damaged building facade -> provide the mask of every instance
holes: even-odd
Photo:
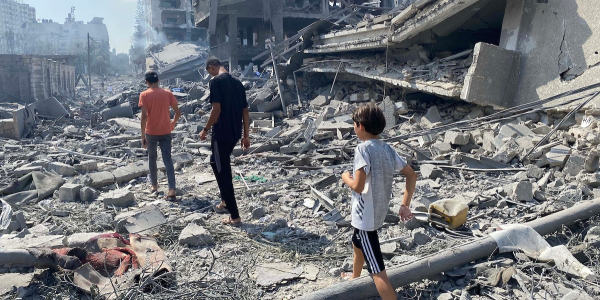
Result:
[[[420,0],[403,2],[385,12],[352,20],[356,12],[350,10],[343,12],[347,25],[343,26],[336,22],[316,28],[318,32],[310,37],[312,44],[301,52],[304,72],[325,74],[331,79],[355,81],[374,80],[402,89],[409,94],[417,92],[474,103],[484,106],[505,107],[526,103],[590,84],[598,77],[599,45],[597,22],[593,21],[599,8],[585,1],[481,0]]]
[[[101,17],[94,17],[90,22],[77,21],[72,10],[63,24],[58,23],[51,20],[42,20],[42,22],[35,23],[28,26],[28,35],[31,41],[28,45],[25,53],[30,53],[38,55],[69,55],[87,52],[88,36],[96,42],[100,44],[109,42],[109,37],[108,30]]]
[[[271,42],[281,42],[287,37],[292,36],[300,30],[315,21],[329,15],[330,4],[328,0],[294,1],[276,1],[256,0],[238,1],[232,4],[231,1],[195,0],[196,26],[207,29],[210,40],[211,54],[216,56],[221,60],[229,63],[232,70],[236,70],[239,65],[245,66],[251,62],[252,58],[264,51]]]
[[[194,26],[194,11],[191,0],[143,0],[143,8],[145,19],[145,24],[144,32],[146,40],[146,45],[159,44],[164,45],[175,42],[194,42],[205,38],[205,30]]]
[[[22,50],[22,45],[21,40],[24,38],[26,29],[28,24],[36,23],[36,9],[26,4],[19,3],[13,0],[0,0],[0,54],[6,54],[17,53]]]
[[[58,101],[75,97],[75,84],[76,72],[74,64],[75,56],[38,56],[16,55],[0,55],[0,103],[13,103],[0,108],[0,137],[18,139],[27,135],[27,123],[32,122],[35,116],[51,117],[62,116],[66,115],[66,111]],[[25,107],[18,105],[14,103],[25,104]]]

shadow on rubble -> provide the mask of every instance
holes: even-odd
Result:
[[[312,254],[323,253],[323,249],[330,244],[331,240],[321,235],[298,228],[288,227],[287,221],[283,219],[279,219],[269,224],[256,224],[244,223],[238,227],[243,231],[247,233],[249,237],[259,243],[289,251],[295,251],[304,254]]]

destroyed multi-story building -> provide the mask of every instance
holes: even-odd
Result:
[[[471,0],[414,0],[397,2],[398,6],[370,13],[362,13],[349,7],[335,13],[343,15],[347,25],[343,27],[327,18],[312,26],[300,32],[304,40],[297,54],[303,72],[322,74],[331,80],[344,81],[374,80],[403,90],[408,94],[425,94],[475,103],[483,106],[506,107],[526,103],[591,83],[597,76],[599,60],[597,39],[592,38],[597,28],[594,14],[598,9],[587,1]],[[300,38],[297,34],[284,43],[290,45]],[[373,95],[357,95],[358,102]],[[283,55],[287,60],[291,55]]]
[[[20,49],[20,45],[19,41],[23,38],[24,33],[27,27],[27,24],[36,23],[36,9],[26,4],[19,3],[13,0],[0,0],[0,53],[17,53]]]
[[[255,0],[237,1],[233,4],[227,1],[195,0],[196,26],[206,28],[210,39],[211,53],[223,61],[228,62],[233,70],[237,69],[239,65],[248,65],[256,55],[264,51],[272,41],[281,42],[287,37],[294,35],[301,29],[315,21],[329,15],[330,5],[328,0],[295,1],[291,0],[281,1]]]
[[[183,41],[192,42],[198,41],[205,38],[205,30],[194,26],[194,12],[191,0],[143,0],[143,10],[145,19],[144,26],[144,32],[146,40],[146,46],[154,44],[166,44]]]

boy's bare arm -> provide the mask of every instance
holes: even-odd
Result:
[[[406,178],[406,187],[403,198],[401,206],[399,213],[402,221],[409,221],[412,217],[412,213],[409,207],[411,201],[416,187],[417,175],[415,171],[407,164],[401,171]]]
[[[361,168],[355,172],[354,177],[352,177],[350,172],[346,172],[342,175],[342,179],[345,184],[349,186],[352,190],[358,193],[362,193],[363,192],[366,181],[367,175],[363,168]]]

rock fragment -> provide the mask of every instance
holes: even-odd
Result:
[[[424,164],[420,166],[420,171],[423,178],[427,178],[435,180],[435,179],[440,178],[443,176],[443,172],[441,169],[434,165],[430,164]]]
[[[59,200],[62,202],[74,202],[80,199],[80,191],[82,187],[82,186],[78,184],[66,183],[59,188]]]
[[[67,164],[62,163],[58,162],[51,162],[48,166],[48,170],[54,171],[55,172],[60,175],[69,177],[75,175],[76,171],[74,167]]]
[[[533,198],[533,187],[530,181],[521,181],[514,185],[514,186],[512,190],[512,198],[517,201],[531,201]]]
[[[118,207],[125,207],[129,206],[133,204],[135,199],[134,194],[130,191],[126,189],[119,189],[111,191],[106,193],[102,194],[98,200],[103,201],[105,207],[115,206]]]
[[[191,223],[186,226],[181,233],[178,240],[181,245],[198,246],[206,246],[215,244],[214,239],[211,233],[203,227],[194,223]]]
[[[468,144],[470,139],[470,135],[469,133],[465,133],[454,131],[449,131],[445,133],[445,137],[444,142],[449,144],[462,146]]]

